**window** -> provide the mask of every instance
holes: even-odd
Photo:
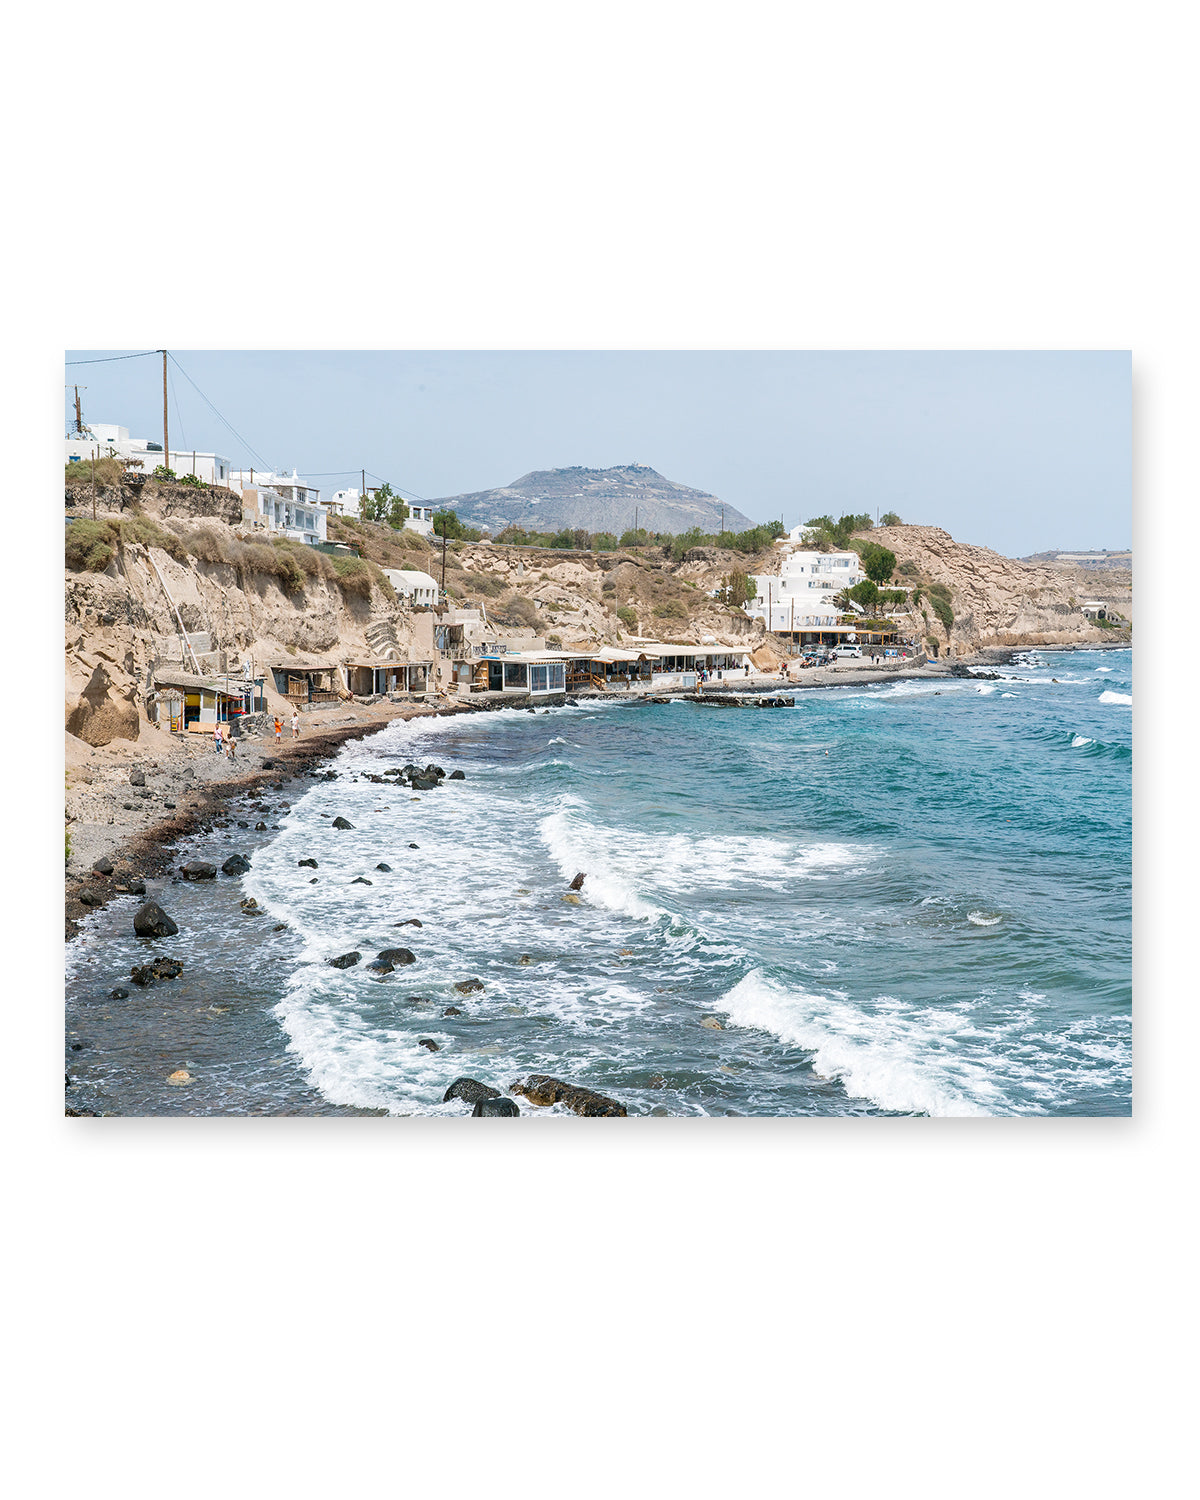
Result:
[[[527,686],[526,667],[525,663],[504,663],[504,688],[515,687],[523,687]]]
[[[529,672],[529,687],[531,692],[545,692],[548,688],[548,665],[531,665]]]

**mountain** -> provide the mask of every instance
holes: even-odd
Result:
[[[530,472],[504,487],[442,498],[435,504],[455,511],[463,522],[498,533],[510,524],[544,533],[569,527],[620,534],[636,524],[653,532],[680,533],[698,525],[705,533],[719,533],[722,523],[722,502],[711,494],[670,481],[646,465],[632,464],[603,469],[573,467]],[[755,524],[735,507],[724,505],[724,529],[738,532]]]

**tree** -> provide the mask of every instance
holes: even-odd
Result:
[[[903,524],[899,515],[893,511],[888,511],[881,516],[880,521],[881,526],[897,526]]]
[[[646,528],[631,529],[626,530],[620,537],[619,543],[620,547],[639,547],[648,545],[650,539]]]
[[[410,512],[408,507],[400,495],[395,493],[389,483],[385,482],[374,492],[374,519],[388,524],[395,530],[401,529]]]
[[[896,558],[894,553],[878,544],[869,542],[860,545],[859,551],[865,573],[876,584],[882,584],[890,581],[896,565]]]
[[[366,491],[359,499],[359,518],[364,521],[373,522],[380,518],[376,500],[370,491]]]
[[[735,607],[740,607],[757,597],[757,587],[753,578],[742,572],[733,572],[723,578],[721,587],[716,591],[719,602]]]
[[[869,579],[856,585],[847,592],[848,598],[866,607],[874,607],[879,601],[879,591],[875,583]]]
[[[439,536],[451,539],[464,539],[468,529],[459,519],[454,511],[449,509],[440,509],[434,513],[432,524],[435,534]]]

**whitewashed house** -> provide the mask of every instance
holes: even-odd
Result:
[[[426,573],[416,570],[383,568],[384,575],[392,585],[398,595],[415,605],[432,606],[437,604],[441,592],[436,581]]]
[[[264,529],[310,545],[327,542],[328,514],[320,499],[320,490],[305,483],[294,469],[290,476],[271,471],[237,470],[231,474],[231,483],[241,491],[243,506],[243,524]]]
[[[434,506],[412,501],[404,498],[410,514],[404,523],[404,529],[412,530],[423,536],[430,536],[433,532]],[[354,518],[359,518],[360,512],[361,495],[357,488],[349,488],[335,491],[329,503],[330,509],[336,513],[343,513]]]
[[[854,551],[824,553],[813,550],[795,550],[783,555],[778,575],[757,575],[754,579],[758,597],[744,605],[745,612],[752,617],[762,618],[771,632],[783,633],[836,625],[839,612],[832,601],[840,591],[854,587],[866,577],[860,556]]]
[[[232,485],[230,459],[213,452],[173,449],[165,455],[161,444],[148,439],[131,437],[129,429],[115,424],[91,423],[86,426],[82,434],[73,433],[65,439],[66,463],[85,463],[93,457],[115,457],[126,461],[137,460],[142,464],[141,472],[148,477],[159,464],[172,469],[177,476],[193,475],[207,484],[228,487]]]

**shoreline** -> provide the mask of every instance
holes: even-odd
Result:
[[[182,742],[117,741],[91,753],[109,773],[108,823],[77,818],[68,823],[74,849],[65,873],[65,935],[68,942],[78,934],[80,919],[119,895],[119,877],[160,875],[170,867],[174,846],[221,814],[224,803],[261,784],[315,771],[345,742],[379,732],[391,722],[422,717],[446,717],[490,711],[503,704],[452,700],[436,704],[344,705],[351,720],[338,719],[323,729],[310,719],[294,741],[286,728],[279,746],[270,733],[237,743],[246,760],[230,762],[213,754],[206,736],[202,744]],[[1014,656],[1030,650],[1092,651],[1132,649],[1129,640],[1050,647],[984,647],[971,657],[907,667],[898,661],[892,665],[811,668],[800,678],[762,676],[706,686],[706,692],[769,693],[915,681],[952,680],[1011,663]],[[115,805],[117,785],[126,785],[129,796],[154,794],[113,780],[111,773],[134,769],[165,783],[179,798],[178,806],[168,804],[168,815],[141,822],[138,803]],[[651,695],[615,693],[575,694],[575,701],[649,703]],[[99,874],[92,867],[105,859],[114,866],[113,874]],[[691,692],[681,691],[657,696],[692,698]],[[282,768],[265,768],[264,760],[282,760]],[[71,769],[92,770],[88,760]]]

